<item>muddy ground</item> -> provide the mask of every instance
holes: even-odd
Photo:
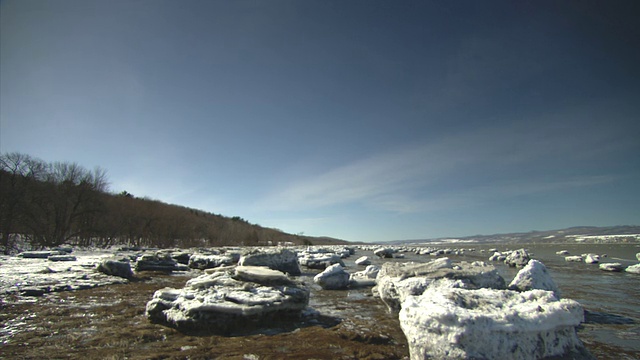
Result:
[[[145,306],[156,290],[165,287],[182,287],[193,274],[173,275],[158,273],[140,273],[139,277],[145,280],[119,285],[111,285],[87,290],[52,293],[42,297],[16,303],[7,302],[0,310],[0,323],[5,324],[0,334],[0,357],[7,359],[65,359],[72,358],[95,359],[280,359],[285,358],[308,359],[403,359],[409,356],[406,341],[395,316],[388,313],[380,300],[369,296],[370,289],[354,291],[326,291],[314,289],[310,306],[322,313],[311,320],[302,321],[286,329],[272,329],[241,336],[226,337],[207,334],[185,334],[165,326],[151,323],[144,315]],[[348,318],[340,316],[347,312],[355,315]]]

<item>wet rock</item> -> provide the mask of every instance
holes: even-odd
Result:
[[[166,288],[155,292],[152,300],[147,303],[145,314],[150,320],[172,326],[182,331],[194,330],[226,335],[255,328],[270,327],[277,323],[298,319],[302,311],[308,306],[309,290],[301,284],[287,279],[284,273],[275,274],[274,270],[266,268],[257,271],[254,267],[237,267],[241,270],[227,269],[221,270],[189,280],[183,289]],[[284,279],[288,280],[286,284],[274,284]],[[249,278],[254,281],[244,281]]]
[[[454,265],[449,258],[440,258],[427,263],[384,263],[376,279],[377,286],[373,290],[387,306],[390,311],[400,311],[401,303],[409,296],[421,295],[437,279],[449,279],[448,286],[461,287],[473,289],[484,288],[505,289],[505,281],[499,274],[496,268],[483,262],[464,262]]]
[[[379,248],[375,250],[374,249],[374,254],[379,257],[382,258],[393,258],[393,255],[395,252],[393,248]]]
[[[527,265],[531,258],[530,254],[524,249],[521,249],[510,252],[506,257],[504,263],[512,267],[523,267]]]
[[[627,272],[636,274],[640,274],[640,264],[636,264],[634,265],[629,266],[624,270]]]
[[[231,255],[212,255],[198,254],[194,254],[189,257],[188,263],[188,267],[194,269],[198,269],[202,270],[212,268],[216,268],[222,266],[227,266],[237,264],[239,260],[239,257],[235,257]]]
[[[313,277],[314,282],[321,286],[324,290],[337,290],[344,289],[348,288],[350,276],[344,269],[340,264],[335,264],[328,267],[322,272]]]
[[[411,359],[538,359],[555,356],[562,357],[568,354],[587,353],[576,334],[576,328],[583,319],[583,310],[579,303],[572,300],[558,300],[551,291],[533,290],[521,293],[508,290],[480,289],[474,290],[451,288],[444,288],[437,291],[427,291],[419,296],[410,296],[403,303],[399,316],[401,327],[408,340]]]
[[[241,256],[238,262],[238,265],[245,266],[265,266],[271,269],[280,271],[291,275],[296,276],[301,274],[300,266],[297,254],[290,250],[286,249],[267,249],[263,250],[255,250]]]
[[[599,263],[600,259],[600,256],[595,254],[586,254],[586,255],[584,258],[585,263],[590,264],[595,264]]]
[[[120,277],[128,279],[133,278],[133,274],[130,263],[128,262],[111,259],[102,260],[97,266],[96,270],[107,275]]]
[[[566,262],[581,262],[583,261],[583,257],[581,256],[566,256],[565,259]]]
[[[357,265],[366,266],[371,265],[371,262],[367,256],[363,256],[355,260],[355,264]]]
[[[528,264],[518,272],[513,281],[509,284],[508,289],[519,291],[527,291],[537,289],[551,291],[559,298],[560,292],[544,264],[537,260],[530,260]]]
[[[599,265],[599,269],[604,271],[615,272],[620,272],[624,270],[626,268],[620,263],[602,263]]]
[[[177,266],[177,262],[167,253],[158,253],[153,255],[151,254],[145,254],[138,257],[135,264],[135,269],[137,272],[144,271],[156,271],[173,272],[171,271],[181,270],[181,268]]]

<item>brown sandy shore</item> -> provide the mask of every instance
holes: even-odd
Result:
[[[10,294],[0,301],[0,359],[290,359],[409,359],[409,353],[406,339],[400,328],[397,316],[390,314],[380,299],[372,296],[370,288],[337,291],[321,290],[311,279],[317,271],[303,273],[303,279],[311,289],[310,307],[322,314],[313,321],[302,321],[287,328],[278,328],[234,336],[223,336],[200,333],[185,334],[166,326],[150,322],[144,313],[145,306],[156,290],[166,287],[182,288],[187,280],[199,274],[192,272],[168,274],[153,272],[137,273],[138,281],[104,286],[86,290],[50,293],[40,297],[23,298]],[[618,324],[596,319],[580,326],[577,333],[588,349],[597,359],[640,359],[635,344],[624,348],[607,339],[613,339],[610,335],[602,336],[604,326],[609,333],[631,334],[637,332],[638,324],[635,315],[614,313],[629,316],[629,321]],[[567,296],[582,301],[593,298],[589,288],[569,286],[577,276],[590,269],[584,265],[566,264],[562,259],[551,262],[554,276]],[[460,257],[450,256],[455,261],[486,260],[487,255],[477,252]],[[359,252],[347,263],[349,272],[360,270],[353,266],[353,260],[362,255],[372,256],[370,252]],[[510,281],[517,270],[501,267],[505,280]],[[585,309],[595,309],[605,316],[598,304],[586,304]],[[411,261],[413,256],[392,261]],[[389,260],[373,259],[376,264]],[[420,261],[432,260],[428,256]]]

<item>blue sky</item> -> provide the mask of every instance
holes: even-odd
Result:
[[[230,216],[293,233],[334,237],[355,241],[380,241],[552,229],[580,225],[640,224],[640,21],[640,4],[636,1],[595,2],[431,1],[85,1],[7,0],[0,2],[0,152],[22,152],[49,161],[67,161],[106,169],[113,193],[122,191]]]

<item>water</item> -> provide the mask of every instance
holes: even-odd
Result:
[[[640,359],[640,275],[623,272],[615,273],[600,270],[597,264],[566,262],[563,256],[555,254],[559,251],[566,250],[572,255],[591,253],[608,256],[601,258],[600,262],[618,262],[626,266],[638,263],[635,254],[640,252],[640,244],[535,244],[524,246],[536,259],[544,263],[560,290],[563,298],[575,300],[582,304],[585,311],[585,322],[578,328],[578,335],[593,355],[599,359]],[[472,247],[467,245],[464,255],[444,255],[455,261],[472,261],[481,260],[487,262],[492,253],[489,249],[495,248],[499,251],[515,250],[521,247],[511,245],[479,245],[473,247],[476,251],[468,251]],[[378,266],[388,261],[401,262],[411,261],[422,262],[431,261],[437,257],[426,255],[417,255],[411,252],[405,253],[405,259],[379,259],[369,251],[359,251],[347,261],[348,272],[360,271],[362,267],[356,266],[353,261],[363,255],[368,256]],[[501,263],[493,262],[508,284],[520,269],[510,267]]]

